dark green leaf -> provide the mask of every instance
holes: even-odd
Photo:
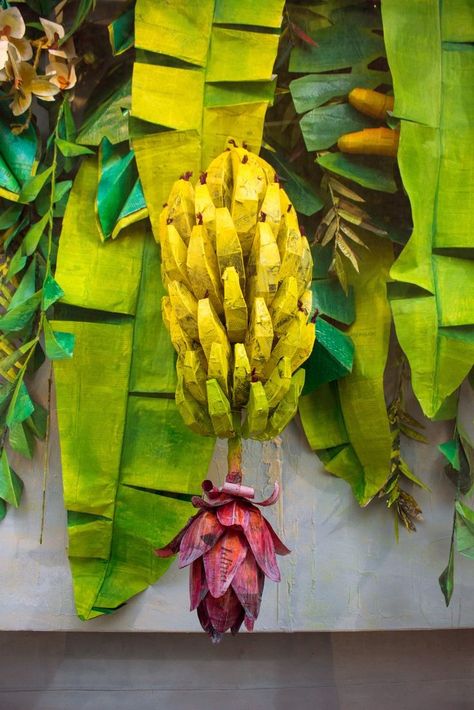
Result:
[[[456,543],[457,551],[467,557],[474,559],[474,511],[460,501],[457,501],[455,506],[456,510],[456,524],[455,528],[456,532]]]
[[[37,149],[37,139],[33,124],[20,135],[15,135],[10,128],[13,117],[8,106],[8,102],[0,99],[0,188],[6,191],[1,194],[8,198],[15,198],[19,194],[22,186],[30,177],[34,167]]]
[[[373,60],[385,54],[383,39],[379,36],[365,29],[353,26],[350,22],[341,22],[341,23],[320,29],[312,33],[312,38],[317,43],[317,47],[295,45],[292,51],[289,66],[289,72],[302,73],[315,72],[319,73],[341,69],[346,69],[357,65],[365,67]]]
[[[292,81],[289,86],[296,111],[302,113],[321,106],[331,99],[345,97],[354,88],[370,88],[374,89],[381,84],[390,82],[389,75],[382,72],[367,70],[366,71],[343,74],[310,74]]]
[[[8,229],[14,225],[18,219],[22,211],[23,207],[22,205],[8,203],[6,200],[0,199],[0,230]],[[5,205],[9,205],[8,207]]]
[[[445,599],[446,606],[449,606],[453,591],[454,585],[454,537],[451,541],[449,556],[448,565],[439,577],[439,584]]]
[[[49,322],[45,320],[44,325],[44,349],[47,357],[52,360],[58,360],[72,357],[73,353],[75,337],[73,334],[56,331],[53,331]]]
[[[19,202],[26,203],[32,202],[37,196],[42,188],[50,180],[53,168],[52,166],[43,171],[43,172],[29,178],[22,187],[19,197]]]
[[[393,175],[393,161],[387,158],[383,158],[376,161],[368,157],[362,156],[351,156],[338,152],[333,153],[328,153],[317,158],[317,162],[323,167],[330,171],[347,178],[361,185],[370,189],[391,193],[396,193],[397,187]]]
[[[321,210],[324,205],[323,201],[309,182],[295,172],[286,158],[278,152],[264,148],[261,149],[262,157],[270,163],[278,174],[282,179],[284,188],[297,211],[303,215],[310,216]]]
[[[58,43],[61,45],[70,37],[75,33],[87,18],[87,16],[95,9],[96,0],[79,0],[79,2],[75,16],[72,24],[62,40]]]
[[[5,501],[2,499],[0,499],[0,522],[5,518],[7,510],[7,507]]]
[[[64,196],[68,194],[72,186],[72,180],[61,181],[56,183],[54,193],[53,202],[55,203],[60,201]]]
[[[64,157],[74,157],[82,155],[92,154],[95,152],[85,146],[79,145],[66,140],[65,139],[57,138],[56,140],[56,144],[58,148]]]
[[[109,96],[98,96],[95,103],[89,102],[91,109],[83,121],[80,133],[77,138],[77,142],[81,144],[98,146],[105,136],[111,143],[116,144],[128,139],[128,115],[122,110],[131,108],[131,80],[129,79],[117,87]]]
[[[29,256],[34,253],[38,245],[40,239],[48,223],[49,215],[45,214],[41,219],[30,227],[23,240],[22,247],[25,254]]]
[[[7,412],[6,423],[9,427],[16,423],[22,422],[30,416],[34,410],[34,405],[30,397],[26,386],[21,378],[17,383]]]
[[[10,280],[18,273],[23,269],[26,264],[27,258],[23,253],[22,246],[20,246],[15,253],[10,262],[8,270],[7,277]]]
[[[326,278],[324,279],[317,279],[312,282],[311,288],[313,296],[312,305],[313,309],[317,309],[319,313],[339,322],[349,325],[355,320],[355,310],[353,290],[352,287],[347,294],[345,294],[338,280],[334,278]]]
[[[25,422],[35,436],[41,440],[45,439],[47,431],[49,413],[42,405],[37,402],[34,402],[34,410],[30,417]]]
[[[14,471],[10,467],[5,449],[3,449],[0,459],[0,498],[16,508],[18,508],[21,500],[23,489],[23,483]]]
[[[304,115],[300,122],[301,131],[308,151],[313,151],[326,149],[334,145],[342,135],[376,125],[374,121],[355,109],[348,103],[339,103],[316,108]]]
[[[112,51],[115,56],[119,55],[126,51],[134,45],[134,6],[131,6],[117,18],[108,26],[109,31],[109,35]]]
[[[30,429],[22,422],[11,425],[8,431],[9,443],[12,449],[27,458],[31,459],[33,456],[35,445],[34,437]]]
[[[316,329],[316,341],[311,355],[305,364],[306,375],[303,395],[308,393],[325,383],[340,379],[352,371],[354,352],[354,346],[352,340],[346,335],[322,318],[318,318],[315,325]]]
[[[60,286],[50,274],[48,274],[44,282],[43,287],[43,310],[47,311],[46,310],[57,301],[64,296],[64,292]]]
[[[14,333],[23,330],[31,321],[40,303],[41,303],[42,291],[38,291],[21,304],[11,309],[7,313],[0,317],[0,331],[7,333]]]
[[[438,448],[447,460],[456,471],[460,472],[459,440],[453,439],[438,445]]]

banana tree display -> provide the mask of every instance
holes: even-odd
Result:
[[[50,437],[49,412],[33,397],[32,378],[45,359],[54,362],[47,389],[56,391],[70,560],[77,613],[84,620],[112,613],[163,575],[176,553],[181,567],[190,565],[190,597],[203,628],[216,641],[226,630],[253,629],[259,612],[265,577],[281,580],[275,555],[289,552],[259,510],[286,493],[278,488],[259,504],[252,471],[242,464],[242,440],[273,441],[297,414],[309,444],[329,474],[346,480],[360,506],[384,504],[398,526],[412,533],[423,516],[415,492],[426,485],[407,463],[406,444],[432,448],[427,418],[452,422],[452,437],[440,446],[456,491],[449,563],[439,580],[447,605],[453,592],[455,551],[473,557],[474,513],[466,500],[472,486],[473,441],[458,412],[459,392],[468,385],[474,362],[474,322],[470,194],[472,189],[470,79],[474,31],[466,3],[415,3],[332,0],[308,2],[209,0],[191,5],[185,0],[143,0],[115,6],[113,18],[93,2],[28,2],[0,9],[0,162],[0,226],[2,238],[0,342],[2,451],[0,473],[0,516],[21,502],[23,481],[10,452],[32,458],[36,440]],[[221,487],[206,480],[216,438],[228,440],[228,472]]]

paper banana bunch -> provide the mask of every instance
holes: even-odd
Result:
[[[162,300],[163,318],[178,356],[176,402],[185,423],[199,434],[229,438],[239,435],[262,440],[276,437],[294,416],[304,381],[304,371],[298,369],[311,354],[315,336],[315,325],[310,322],[312,258],[307,238],[301,235],[295,210],[270,165],[259,157],[230,142],[228,149],[213,161],[194,188],[187,173],[176,181],[160,217],[160,239],[163,281],[168,293]]]

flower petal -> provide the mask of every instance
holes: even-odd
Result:
[[[210,622],[215,630],[220,633],[224,632],[237,624],[241,614],[241,606],[237,597],[230,587],[223,596],[216,598],[209,594],[205,597],[206,606]]]
[[[30,107],[32,100],[32,96],[31,91],[16,91],[14,97],[13,101],[9,105],[12,111],[13,115],[17,116],[22,114]]]
[[[19,60],[26,61],[30,60],[33,56],[33,50],[31,44],[26,39],[22,39],[10,38],[10,46],[14,46],[16,50]]]
[[[202,557],[200,557],[193,562],[190,568],[189,584],[190,600],[190,611],[193,611],[201,603],[208,591],[203,562]]]
[[[165,558],[177,554],[179,550],[181,541],[185,533],[190,526],[199,515],[201,515],[201,511],[200,511],[194,515],[190,517],[187,523],[169,543],[163,547],[154,550],[155,554],[159,557]]]
[[[48,80],[42,77],[36,77],[31,82],[31,89],[32,93],[39,97],[48,101],[48,97],[53,97],[59,93],[59,88],[52,83]]]
[[[231,631],[232,635],[236,635],[240,629],[241,626],[245,618],[245,612],[242,608],[240,614],[235,624],[231,626]]]
[[[9,37],[18,38],[22,38],[25,33],[25,24],[22,16],[18,8],[14,7],[11,7],[0,12],[0,35],[5,28],[9,28],[8,35]]]
[[[217,510],[217,516],[222,525],[228,527],[237,525],[244,528],[248,521],[248,507],[243,505],[237,501],[233,501],[224,505]]]
[[[263,573],[257,564],[254,556],[251,550],[248,550],[245,560],[239,567],[232,582],[232,586],[247,615],[256,620],[259,613],[265,578]]]
[[[198,618],[203,629],[206,632],[210,635],[212,635],[214,630],[210,621],[205,601],[202,601],[197,608],[197,612]]]
[[[247,551],[247,546],[244,538],[239,532],[232,530],[227,530],[225,533],[204,557],[204,566],[206,574],[206,578],[210,593],[213,597],[221,597],[227,590],[237,570],[245,558]]]
[[[264,519],[259,510],[255,509],[250,509],[248,522],[244,531],[257,563],[260,567],[266,576],[274,581],[279,582],[281,578],[276,558],[274,545],[272,537]]]
[[[254,630],[254,626],[255,620],[247,616],[245,616],[245,626],[248,631],[251,632]]]
[[[267,527],[271,535],[273,541],[274,547],[276,554],[283,556],[290,554],[291,550],[283,543],[267,519],[264,518]]]
[[[179,563],[179,567],[183,567],[188,565],[213,547],[222,535],[224,531],[223,527],[219,522],[214,512],[209,511],[205,511],[200,513],[192,524],[186,531],[182,539],[180,547]]]
[[[55,44],[58,40],[63,38],[65,34],[65,31],[62,25],[59,24],[44,18],[39,18],[49,44]]]

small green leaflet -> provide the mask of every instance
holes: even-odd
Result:
[[[457,501],[455,505],[456,515],[456,543],[457,551],[467,557],[474,559],[474,511],[460,501]]]
[[[18,273],[23,269],[26,264],[27,258],[23,253],[22,246],[20,246],[12,258],[10,262],[8,270],[7,277],[10,280]]]
[[[18,508],[20,503],[23,489],[23,483],[14,471],[10,467],[5,449],[3,449],[0,460],[0,498],[13,506],[13,507]]]
[[[42,405],[37,402],[34,402],[34,410],[30,417],[26,420],[26,424],[37,438],[43,440],[46,436],[48,425],[48,419],[49,413]]]
[[[460,463],[459,440],[453,439],[438,445],[438,448],[447,460],[456,471],[460,472]]]
[[[29,256],[34,253],[43,234],[49,219],[49,214],[45,214],[41,219],[30,227],[23,240],[22,247],[23,253]]]
[[[64,139],[58,138],[56,140],[56,144],[58,148],[64,157],[73,157],[90,154],[94,154],[94,151],[84,146],[76,144]]]
[[[44,311],[45,311],[52,305],[57,301],[64,295],[64,291],[62,289],[52,276],[48,274],[44,282],[43,287],[43,302],[42,306]]]
[[[0,360],[0,375],[5,376],[8,371],[33,347],[38,340],[34,339],[24,344],[23,344],[11,354]]]
[[[23,208],[23,205],[13,204],[5,208],[6,201],[2,200],[1,199],[0,222],[0,230],[8,229],[13,226],[19,217]]]
[[[16,384],[14,393],[8,409],[6,420],[6,424],[10,427],[14,424],[26,420],[34,412],[34,404],[30,397],[22,378],[20,378]]]
[[[35,293],[36,283],[36,259],[33,258],[19,285],[10,302],[7,310],[9,311],[23,303]]]
[[[28,179],[24,184],[20,192],[18,200],[22,203],[28,203],[32,201],[36,198],[40,191],[50,178],[53,170],[53,166],[51,166],[44,171]]]
[[[324,168],[343,177],[347,178],[369,189],[392,193],[397,192],[397,187],[393,175],[393,160],[386,158],[380,158],[374,161],[371,157],[361,156],[351,156],[338,152],[333,153],[327,153],[318,157],[316,162]]]
[[[30,460],[33,456],[35,443],[32,431],[22,422],[21,423],[17,423],[11,426],[8,431],[8,436],[10,447],[15,451],[19,453]]]
[[[0,499],[0,522],[5,518],[7,510],[6,504],[4,500],[2,499]]]
[[[74,334],[57,331],[53,331],[49,321],[45,320],[43,329],[44,331],[44,348],[46,356],[52,360],[58,360],[72,357],[73,353],[75,338]]]
[[[71,26],[65,36],[60,40],[59,44],[62,45],[70,37],[76,32],[86,19],[90,12],[94,11],[96,0],[80,0],[76,15]]]
[[[444,571],[441,574],[438,581],[445,600],[446,606],[449,606],[454,586],[454,538],[452,538],[450,548],[448,564]]]
[[[40,290],[24,301],[22,304],[15,307],[10,310],[0,318],[0,330],[6,333],[10,333],[19,332],[29,324],[41,301],[42,291]]]

